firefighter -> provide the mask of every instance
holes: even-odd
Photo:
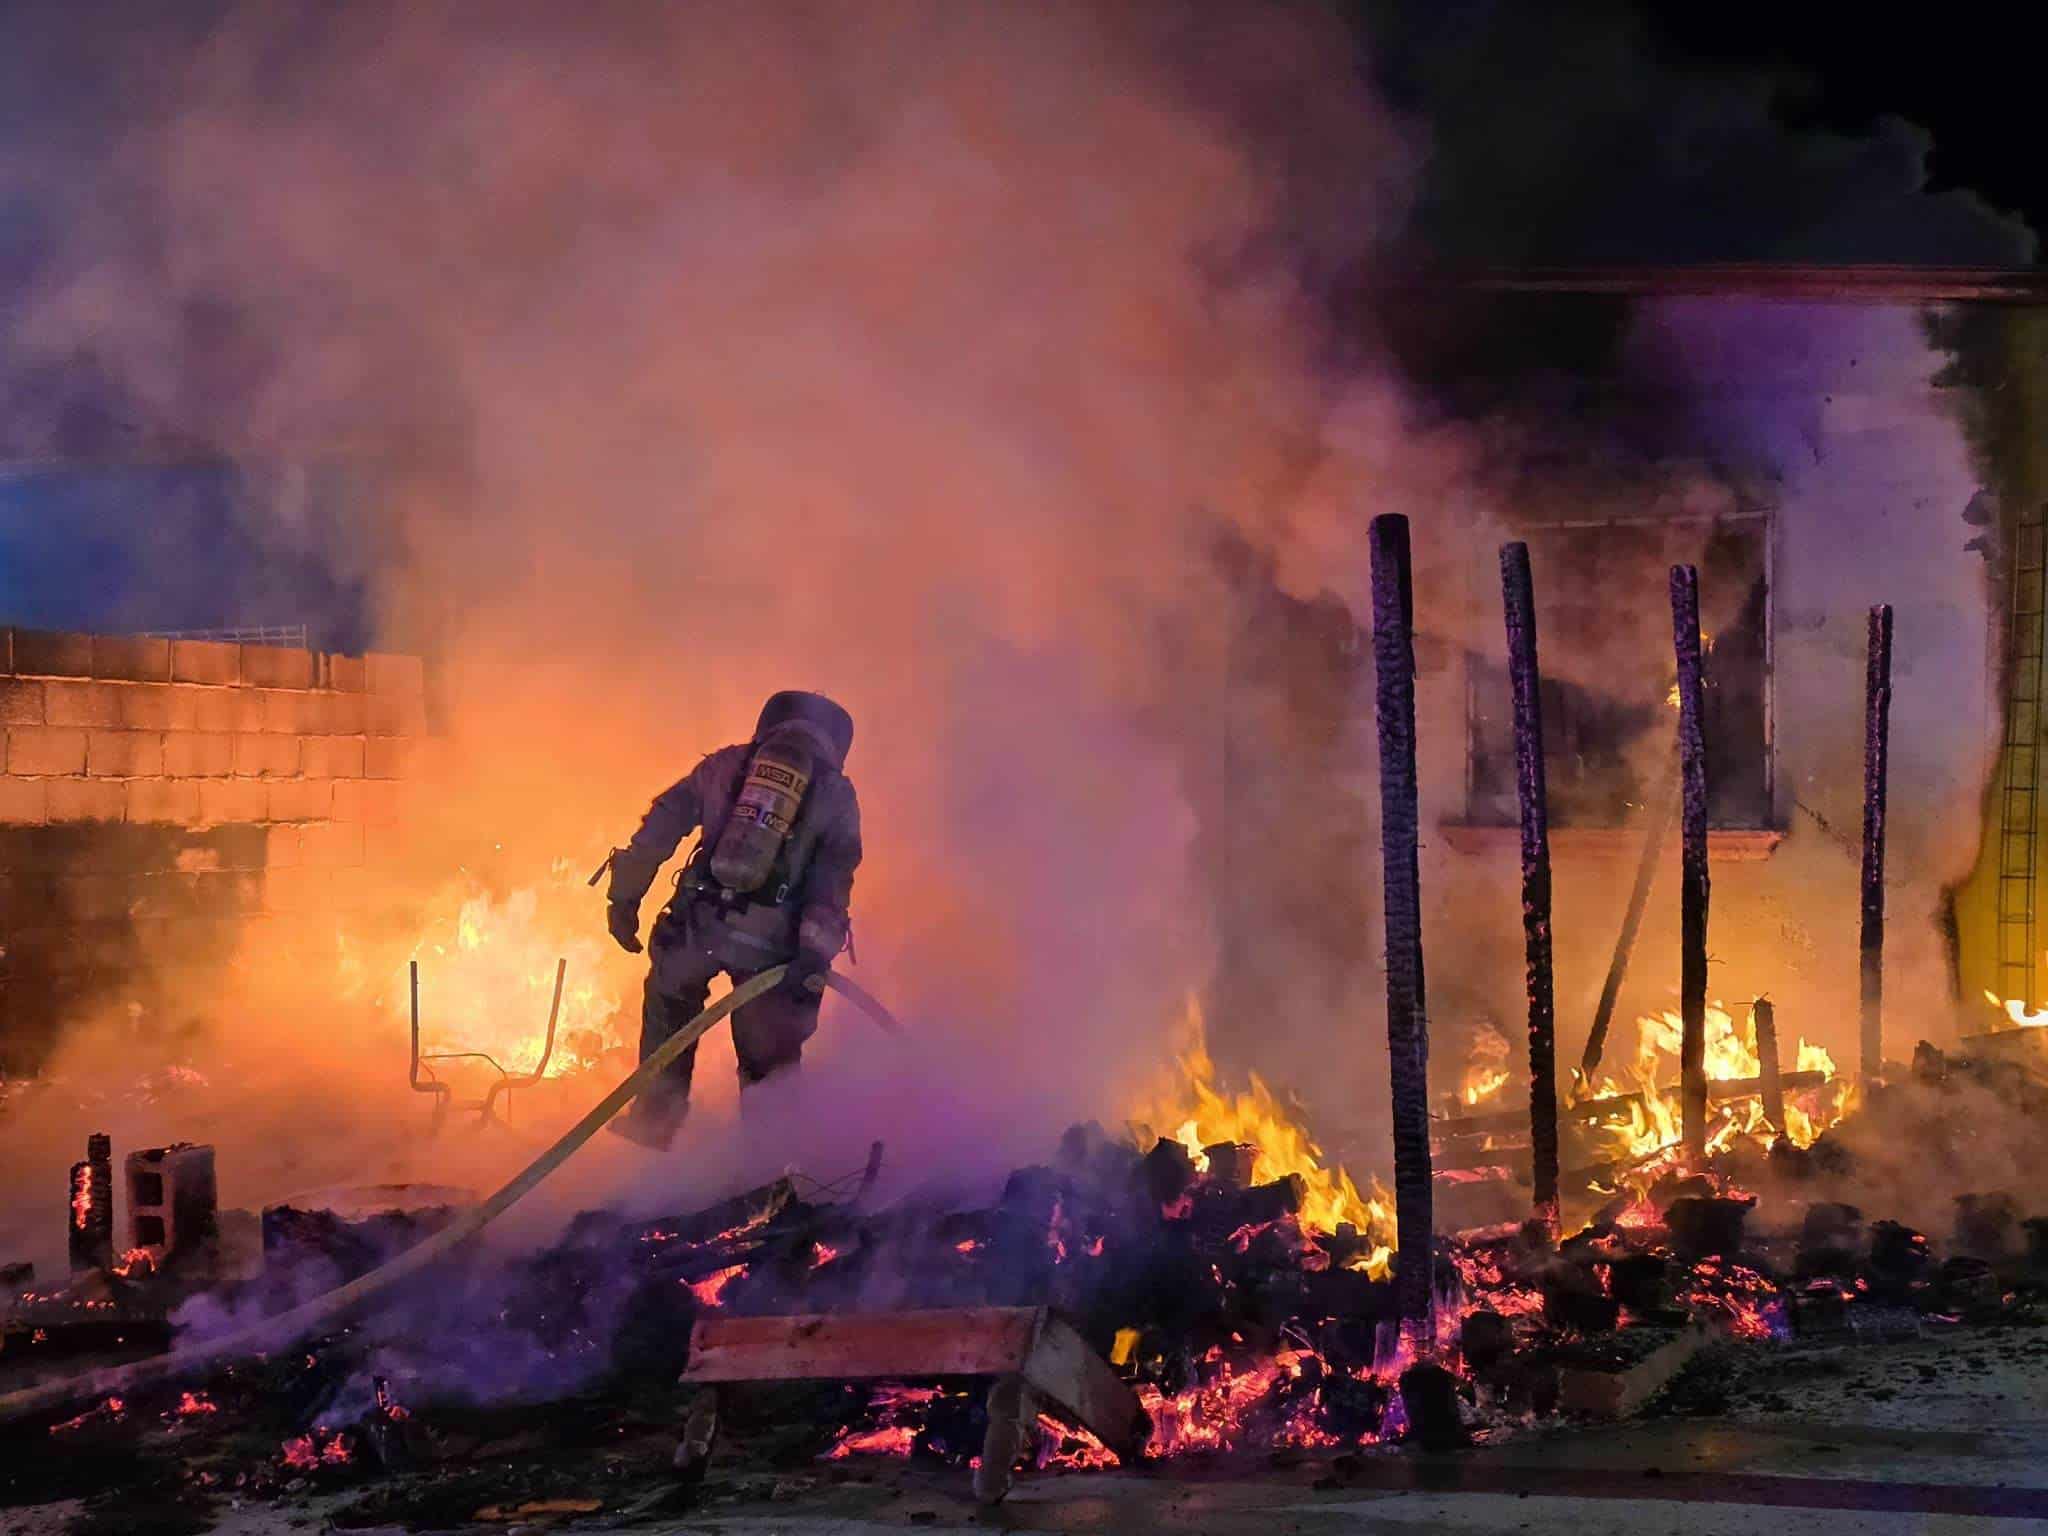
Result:
[[[656,798],[632,841],[610,857],[609,928],[621,948],[640,953],[640,905],[658,871],[690,832],[702,832],[649,936],[650,966],[644,993],[640,1055],[643,1061],[706,1006],[710,982],[723,971],[737,985],[761,971],[785,962],[790,969],[782,984],[736,1011],[731,1026],[743,1091],[799,1065],[804,1043],[815,1032],[826,975],[848,940],[850,890],[862,853],[857,796],[843,769],[854,731],[848,711],[821,694],[785,690],[764,704],[751,742],[720,748],[703,759],[688,776]],[[692,1045],[612,1123],[612,1129],[649,1147],[666,1148],[686,1116],[696,1050]]]

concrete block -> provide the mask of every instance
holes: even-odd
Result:
[[[296,824],[271,824],[266,828],[267,840],[265,868],[271,870],[303,867],[303,828]]]
[[[120,822],[125,816],[126,800],[123,785],[112,780],[81,778],[59,778],[45,781],[48,787],[48,819],[52,822]]]
[[[57,883],[63,914],[69,923],[90,923],[127,918],[134,910],[140,885],[153,877],[134,877],[100,874],[62,876]]]
[[[240,646],[236,643],[179,640],[172,642],[171,675],[174,681],[189,683],[232,686],[240,682]]]
[[[375,779],[392,779],[404,777],[412,766],[417,738],[396,736],[371,736],[366,741],[366,776]]]
[[[46,684],[39,681],[27,681],[8,678],[0,680],[0,725],[33,724],[46,723],[45,706]]]
[[[269,688],[306,689],[313,685],[315,654],[308,650],[269,646],[243,645],[240,657],[241,680],[244,686]]]
[[[54,725],[112,729],[121,725],[121,686],[102,682],[60,682],[44,683],[46,720]]]
[[[262,727],[265,732],[304,735],[319,729],[319,696],[305,691],[266,689],[260,691]]]
[[[400,820],[404,786],[397,780],[342,779],[336,783],[333,818],[375,827],[391,826]]]
[[[329,904],[328,897],[333,878],[332,871],[307,869],[301,866],[271,867],[261,875],[261,897],[264,911],[288,915],[319,911]]]
[[[293,736],[261,734],[239,734],[234,737],[234,770],[239,777],[288,778],[298,773],[300,739]]]
[[[13,670],[17,675],[89,678],[92,674],[92,636],[77,633],[16,629],[13,633]]]
[[[182,690],[176,690],[166,684],[129,684],[115,688],[118,723],[121,728],[131,730],[166,731],[172,729],[179,716]]]
[[[422,658],[410,655],[372,652],[365,657],[369,689],[372,693],[406,697],[424,697],[424,668]]]
[[[339,779],[359,779],[363,776],[366,756],[364,738],[360,736],[308,736],[301,744],[302,772],[309,777],[323,777]]]
[[[168,639],[127,636],[98,635],[92,638],[92,672],[95,677],[138,682],[169,682],[171,675],[171,643]]]
[[[98,777],[143,777],[160,775],[163,771],[163,738],[159,733],[138,731],[94,730],[88,733],[86,773]]]
[[[85,773],[87,733],[80,729],[45,726],[16,726],[8,728],[6,770],[9,775],[53,775]]]
[[[425,733],[426,721],[424,700],[415,696],[374,694],[368,696],[368,734],[386,736],[417,736]]]
[[[214,1149],[208,1145],[181,1144],[132,1152],[125,1159],[125,1183],[129,1249],[146,1251],[160,1269],[179,1262],[212,1256],[218,1244],[218,1204]]]
[[[331,813],[333,788],[332,781],[321,779],[288,779],[271,783],[266,819],[275,822],[298,822],[329,819]]]
[[[228,734],[185,732],[168,733],[164,738],[164,772],[171,777],[182,778],[226,777],[234,773],[234,737]]]
[[[255,690],[207,688],[179,690],[184,696],[176,713],[179,721],[178,728],[211,733],[256,733],[262,731],[262,703],[260,693]]]
[[[364,829],[360,824],[326,821],[306,824],[300,827],[300,860],[305,867],[327,869],[359,867],[364,861]]]
[[[368,671],[365,657],[329,653],[322,657],[321,686],[344,693],[362,693],[368,687]]]
[[[253,779],[203,780],[199,784],[201,825],[214,825],[262,822],[267,811],[268,797],[266,784]]]
[[[0,777],[0,825],[43,825],[47,819],[47,780]]]
[[[267,865],[268,828],[260,823],[210,827],[184,836],[177,860],[177,868],[259,870]]]
[[[322,729],[325,734],[348,736],[361,736],[367,733],[369,713],[369,696],[362,693],[332,693],[321,696],[322,716]]]
[[[172,823],[182,825],[197,825],[202,817],[201,785],[198,781],[163,778],[137,778],[126,782],[126,820],[132,823]]]

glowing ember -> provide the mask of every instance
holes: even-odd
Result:
[[[1244,1448],[1326,1447],[1344,1443],[1315,1424],[1315,1410],[1321,1398],[1322,1382],[1336,1373],[1311,1350],[1282,1349],[1266,1360],[1234,1362],[1213,1348],[1202,1363],[1203,1379],[1199,1385],[1169,1397],[1152,1383],[1140,1383],[1137,1393],[1153,1424],[1147,1453],[1160,1458]],[[1314,1386],[1306,1381],[1312,1371]]]
[[[861,1429],[842,1428],[821,1459],[842,1460],[855,1455],[909,1456],[925,1412],[938,1395],[934,1388],[885,1385],[875,1388],[869,1404],[875,1422],[872,1427]]]
[[[1038,1416],[1038,1453],[1034,1461],[1038,1469],[1083,1470],[1105,1470],[1120,1467],[1121,1460],[1094,1435],[1083,1427],[1069,1427],[1041,1412]]]
[[[117,1421],[125,1415],[125,1401],[117,1396],[109,1396],[102,1404],[73,1418],[51,1426],[49,1432],[52,1436],[77,1430],[96,1421]]]
[[[1279,1101],[1259,1076],[1250,1076],[1248,1089],[1228,1096],[1216,1086],[1214,1063],[1207,1053],[1199,1004],[1190,996],[1183,1023],[1188,1043],[1176,1058],[1180,1075],[1134,1118],[1155,1125],[1174,1127],[1171,1137],[1188,1147],[1199,1172],[1207,1172],[1206,1146],[1229,1142],[1253,1146],[1260,1180],[1300,1175],[1306,1191],[1299,1217],[1303,1230],[1327,1234],[1348,1222],[1377,1241],[1392,1242],[1393,1229],[1391,1198],[1375,1184],[1370,1197],[1361,1193],[1346,1169],[1325,1167],[1320,1147],[1310,1138],[1296,1115]]]
[[[714,1308],[721,1306],[723,1293],[735,1279],[746,1272],[747,1265],[740,1264],[718,1270],[699,1280],[686,1283],[701,1307]]]
[[[186,1391],[181,1393],[180,1399],[173,1412],[176,1416],[184,1417],[210,1415],[219,1412],[218,1406],[206,1394]]]
[[[954,1244],[955,1251],[963,1255],[972,1255],[980,1251],[986,1244],[980,1239],[966,1239]]]
[[[1743,1265],[1708,1259],[1698,1262],[1692,1269],[1692,1284],[1679,1298],[1688,1304],[1720,1315],[1731,1333],[1740,1338],[1761,1340],[1788,1337],[1790,1330],[1783,1301],[1772,1281]]]
[[[839,1257],[842,1250],[836,1247],[820,1243],[813,1243],[813,1265],[819,1267],[829,1264]]]
[[[82,1163],[74,1167],[71,1180],[72,1186],[70,1203],[72,1227],[75,1231],[84,1232],[90,1224],[93,1205],[90,1169],[88,1164]]]
[[[281,1457],[286,1466],[294,1471],[309,1472],[324,1466],[346,1465],[353,1460],[353,1453],[344,1433],[317,1428],[312,1433],[296,1437],[285,1442],[281,1449]]]

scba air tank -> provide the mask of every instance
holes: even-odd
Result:
[[[794,826],[813,773],[813,759],[806,747],[786,739],[760,743],[755,749],[733,807],[712,854],[709,872],[720,887],[738,893],[758,892],[768,881]]]

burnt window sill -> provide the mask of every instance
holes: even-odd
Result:
[[[1635,827],[1575,827],[1554,825],[1548,830],[1552,859],[1637,861],[1642,851],[1643,829]],[[1709,862],[1753,862],[1768,858],[1787,835],[1783,828],[1713,828],[1708,835]],[[1462,854],[1510,853],[1520,848],[1518,826],[1447,821],[1439,824],[1438,830],[1451,849]],[[1666,836],[1666,851],[1675,857],[1678,841],[1675,827]]]

